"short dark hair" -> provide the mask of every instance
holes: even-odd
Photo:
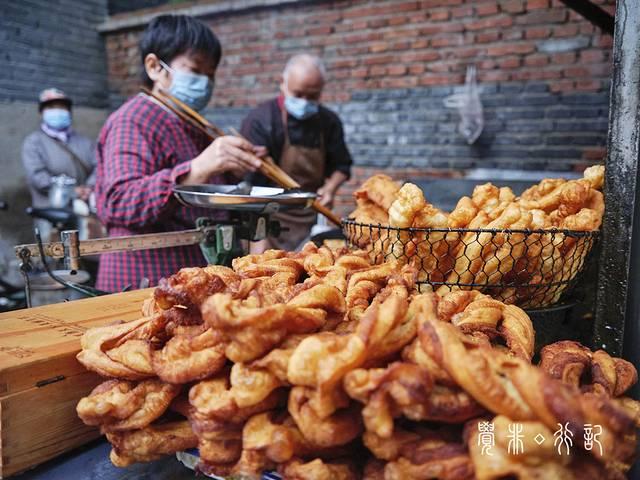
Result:
[[[143,33],[139,45],[143,67],[142,72],[142,79],[145,86],[151,88],[153,83],[146,73],[143,65],[147,54],[154,53],[163,61],[168,64],[176,57],[187,52],[196,52],[206,55],[213,61],[215,66],[219,64],[222,53],[220,42],[212,30],[203,23],[192,16],[184,15],[161,15],[152,20]]]

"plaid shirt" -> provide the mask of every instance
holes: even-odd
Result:
[[[171,193],[178,178],[190,172],[190,161],[208,146],[209,140],[200,132],[146,95],[140,94],[129,100],[110,116],[100,133],[97,149],[96,198],[98,216],[107,227],[109,236],[121,236],[172,231],[194,228],[195,219],[202,216],[224,218],[223,213],[205,209],[183,207]],[[112,292],[120,291],[128,285],[137,289],[142,278],[148,278],[152,286],[157,284],[160,278],[173,274],[182,267],[203,266],[207,264],[198,245],[129,252],[108,253],[101,255],[96,288]],[[224,176],[210,178],[211,183],[224,183]]]

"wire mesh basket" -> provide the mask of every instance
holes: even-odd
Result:
[[[426,228],[402,228],[362,223],[349,219],[342,221],[343,231],[349,246],[366,250],[374,263],[394,259],[402,263],[412,263],[418,270],[418,289],[423,292],[432,289],[440,294],[447,291],[476,289],[506,303],[515,304],[524,308],[543,308],[556,304],[575,281],[577,275],[581,271],[598,235],[598,231],[544,230],[446,229]]]

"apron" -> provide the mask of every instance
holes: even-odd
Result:
[[[281,168],[300,184],[301,191],[316,192],[324,183],[326,152],[323,135],[318,148],[291,145],[289,137],[286,109],[281,108],[284,131],[284,143],[279,164]],[[288,228],[278,237],[269,237],[268,240],[271,248],[290,250],[295,250],[302,241],[309,236],[311,228],[316,222],[317,214],[313,209],[307,210],[289,210],[271,215],[273,219],[279,221],[282,228]]]

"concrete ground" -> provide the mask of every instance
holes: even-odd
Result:
[[[175,456],[169,456],[154,462],[143,464],[136,464],[126,468],[119,468],[112,465],[109,459],[110,446],[106,440],[101,439],[49,461],[31,470],[19,475],[11,477],[12,480],[150,480],[190,480],[195,478],[196,474],[180,463]]]

